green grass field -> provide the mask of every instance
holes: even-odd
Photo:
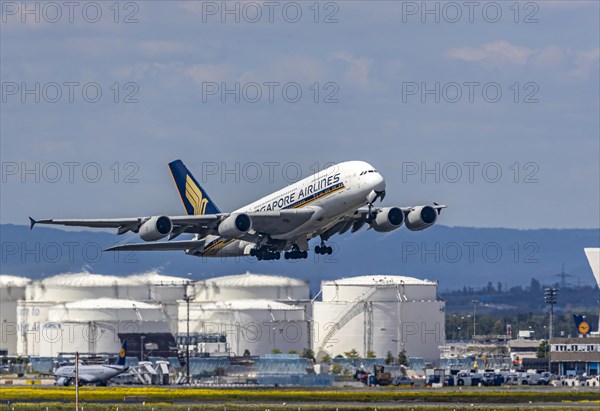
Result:
[[[600,392],[596,390],[561,390],[557,389],[537,390],[494,389],[450,390],[430,390],[416,391],[408,389],[379,389],[358,391],[338,389],[327,390],[323,389],[265,388],[241,389],[186,388],[144,387],[87,387],[80,387],[80,401],[87,404],[85,410],[99,410],[114,409],[118,406],[120,410],[140,409],[126,404],[131,402],[162,403],[154,409],[187,410],[187,405],[179,408],[170,405],[211,403],[220,405],[207,405],[191,407],[190,410],[223,410],[223,404],[231,404],[229,410],[237,409],[247,411],[251,409],[264,410],[263,406],[252,408],[247,404],[265,404],[302,403],[304,410],[327,410],[337,408],[310,408],[310,403],[331,403],[340,404],[339,410],[357,409],[355,404],[350,408],[342,406],[346,403],[365,403],[360,409],[374,409],[377,403],[397,402],[399,406],[421,407],[428,403],[443,403],[472,405],[498,404],[513,405],[537,404],[594,405],[600,406]],[[9,402],[18,404],[14,411],[32,409],[43,410],[47,405],[49,410],[73,409],[72,405],[59,406],[59,403],[74,402],[74,387],[11,386],[13,387],[0,387],[0,399],[2,404]],[[33,408],[22,408],[27,404],[36,403]],[[268,406],[271,410],[280,408],[276,406]],[[387,407],[378,407],[380,411]]]
[[[79,411],[266,411],[373,411],[387,411],[398,410],[400,406],[354,405],[316,405],[304,404],[300,406],[294,405],[293,406],[280,404],[276,405],[270,404],[216,404],[194,405],[173,405],[166,403],[148,403],[144,405],[134,404],[98,404],[82,403]],[[0,410],[30,411],[72,411],[76,408],[74,403],[18,403],[0,406]],[[457,411],[457,406],[422,405],[404,404],[401,409],[420,411]],[[500,410],[532,410],[531,406],[516,406],[512,405],[504,406],[493,405],[495,406],[468,406],[469,410],[485,411]],[[555,411],[567,409],[567,406],[543,406],[544,411]],[[568,409],[578,409],[583,407],[573,406]],[[595,409],[589,407],[585,409]]]

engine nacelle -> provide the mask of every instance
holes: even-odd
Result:
[[[400,208],[394,207],[388,207],[380,209],[371,225],[374,230],[378,232],[389,232],[401,227],[404,222],[404,212]]]
[[[251,229],[252,225],[252,220],[247,214],[241,213],[239,214],[233,214],[228,217],[222,221],[218,227],[218,231],[221,236],[228,238],[238,238],[244,235]]]
[[[165,216],[154,216],[142,224],[139,230],[139,234],[141,238],[145,241],[154,241],[159,240],[165,237],[171,233],[173,228],[173,224],[169,217]]]
[[[56,385],[63,386],[68,386],[69,384],[69,379],[65,377],[61,377],[56,380]]]
[[[408,213],[406,219],[406,226],[409,230],[414,231],[418,231],[422,230],[431,226],[436,222],[438,217],[438,213],[433,207],[429,206],[418,206]]]

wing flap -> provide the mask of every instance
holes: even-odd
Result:
[[[105,251],[170,251],[183,250],[185,251],[194,249],[195,250],[204,248],[205,240],[186,240],[184,241],[151,242],[145,243],[134,243],[118,245],[106,249]]]

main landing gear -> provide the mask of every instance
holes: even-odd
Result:
[[[321,242],[321,245],[315,247],[315,253],[318,254],[323,255],[327,254],[331,255],[333,251],[332,247],[330,246],[326,246],[324,242]]]
[[[263,247],[256,249],[252,249],[250,250],[250,254],[251,256],[255,256],[259,261],[264,260],[279,260],[280,258],[280,254],[281,253],[272,251],[264,247]]]
[[[295,245],[294,244],[291,251],[287,252],[284,253],[284,258],[287,259],[306,259],[308,256],[308,252],[299,250],[299,248]]]

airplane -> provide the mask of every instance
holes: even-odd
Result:
[[[138,233],[146,243],[123,244],[110,247],[106,251],[154,251],[183,250],[187,255],[213,257],[253,256],[260,260],[279,260],[283,251],[285,259],[307,259],[309,246],[308,241],[316,237],[320,237],[320,244],[314,247],[315,254],[332,254],[332,247],[325,244],[331,236],[349,231],[354,233],[366,225],[378,232],[389,232],[399,228],[404,224],[411,231],[423,230],[435,224],[444,206],[439,204],[405,207],[374,207],[375,200],[384,200],[386,192],[386,183],[382,175],[369,163],[362,161],[349,161],[336,164],[232,212],[222,212],[196,180],[180,159],[169,163],[170,171],[187,215],[177,216],[160,215],[145,217],[106,219],[51,219],[35,220],[29,216],[31,230],[36,223],[99,228],[116,228],[118,236],[128,232]],[[182,233],[191,233],[195,235],[192,240],[172,241]],[[167,237],[169,241],[157,241]]]
[[[89,365],[79,364],[78,369],[78,373],[79,385],[89,384],[106,385],[107,381],[128,370],[129,366],[125,366],[126,348],[126,339],[123,343],[119,353],[119,358],[116,364],[112,365],[104,364]],[[56,384],[66,386],[75,385],[76,375],[75,365],[61,366],[55,371],[54,375],[56,379]]]

